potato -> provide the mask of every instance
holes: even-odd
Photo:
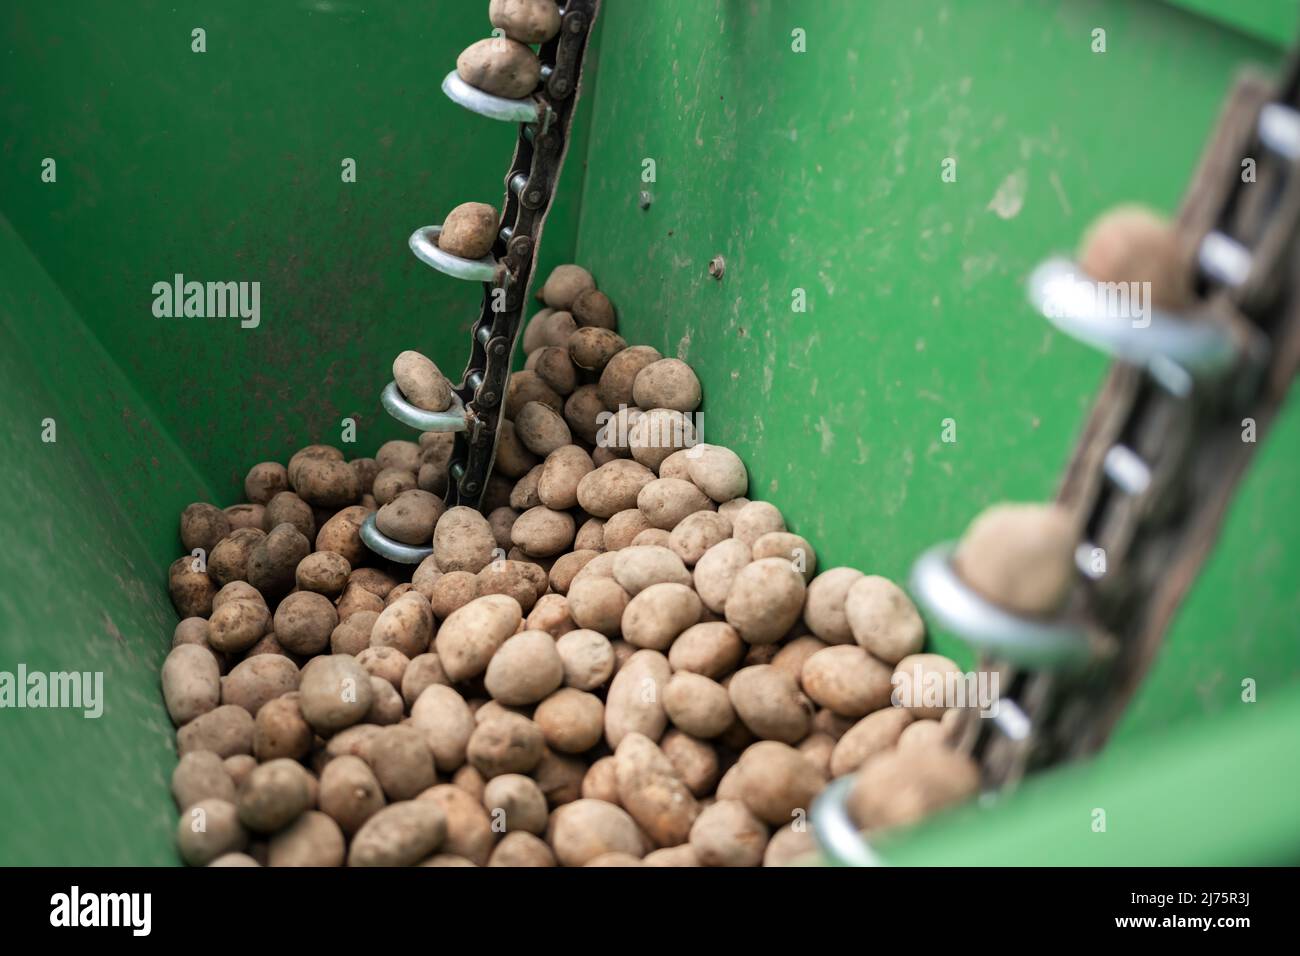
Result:
[[[321,508],[334,509],[355,503],[361,496],[360,483],[355,472],[345,461],[321,458],[305,459],[300,465],[295,476],[291,475],[293,490],[310,505]]]
[[[768,841],[768,827],[739,800],[720,800],[702,811],[689,832],[690,845],[701,866],[753,867],[761,864]]]
[[[576,445],[566,445],[552,451],[546,458],[538,483],[538,495],[542,504],[553,510],[571,509],[578,505],[577,489],[581,480],[595,468],[588,453]]]
[[[669,532],[659,528],[647,528],[638,533],[632,541],[630,546],[643,547],[660,547],[667,548],[672,540]]]
[[[614,668],[614,651],[608,639],[594,630],[578,629],[569,631],[556,641],[556,649],[562,661],[565,685],[583,691],[590,691],[604,685],[612,676]]]
[[[475,727],[474,718],[463,698],[452,687],[442,684],[430,684],[419,696],[411,708],[411,724],[422,732],[433,756],[436,769],[446,773],[454,772],[465,763],[467,746]]]
[[[228,517],[217,506],[207,503],[197,502],[185,507],[180,519],[180,537],[185,550],[191,552],[197,549],[201,549],[209,555],[220,541],[232,533]]]
[[[327,814],[309,809],[287,827],[270,837],[268,852],[268,864],[273,867],[342,867],[345,857],[345,843],[343,834],[337,823]]]
[[[750,731],[760,738],[794,744],[806,737],[810,729],[812,710],[796,682],[788,673],[771,665],[757,665],[743,668],[735,673],[728,686],[728,694],[736,713]]]
[[[510,773],[497,776],[488,781],[484,789],[482,802],[492,820],[492,828],[497,832],[514,832],[523,831],[541,835],[545,830],[548,817],[547,800],[535,780],[521,774]]]
[[[604,551],[603,534],[605,520],[597,518],[590,518],[579,527],[575,536],[574,553],[590,551],[599,553]]]
[[[514,422],[503,418],[499,423],[497,450],[494,466],[495,471],[506,477],[519,479],[526,475],[539,464],[537,457],[524,446],[518,435]]]
[[[208,643],[217,651],[229,654],[236,654],[246,651],[255,645],[270,629],[272,618],[260,596],[256,600],[246,599],[224,601],[220,606],[214,610],[208,624]]]
[[[556,309],[568,311],[582,292],[595,288],[595,281],[589,272],[580,266],[572,264],[558,265],[551,272],[539,293],[546,305]]]
[[[612,578],[593,575],[577,577],[572,583],[567,593],[570,613],[580,628],[595,631],[609,637],[619,634],[623,615],[630,599],[626,591]]]
[[[503,411],[507,418],[513,421],[527,403],[536,401],[549,407],[557,412],[562,412],[564,405],[564,399],[552,389],[533,371],[527,370],[513,373],[509,379]]]
[[[352,570],[351,565],[345,557],[337,552],[325,551],[318,551],[310,554],[299,563],[295,571],[295,583],[300,590],[315,592],[330,598],[337,597],[346,585]]]
[[[645,366],[636,376],[633,383],[633,401],[640,407],[673,409],[682,412],[693,412],[699,407],[702,396],[700,382],[688,364],[676,358],[665,358]]]
[[[423,545],[430,541],[435,527],[445,508],[442,499],[429,492],[413,489],[401,493],[390,502],[382,506],[376,514],[376,527],[380,532],[397,541],[413,545]]]
[[[321,735],[330,735],[360,721],[366,716],[373,701],[373,694],[368,674],[352,656],[338,654],[315,657],[302,669],[299,685],[300,696],[299,701],[304,718]]]
[[[623,613],[621,627],[624,639],[635,647],[666,651],[677,637],[686,629],[698,623],[703,609],[699,598],[689,586],[677,583],[658,583],[641,590],[631,599]]]
[[[454,612],[479,596],[479,580],[476,574],[464,571],[456,571],[442,574],[431,589],[430,604],[437,618],[444,620]]]
[[[266,507],[264,527],[271,530],[282,524],[290,524],[309,540],[315,540],[317,532],[314,514],[310,505],[292,491],[284,491],[275,495]]]
[[[662,689],[671,677],[671,670],[667,659],[661,653],[651,650],[638,650],[619,668],[612,681],[606,698],[605,729],[606,742],[615,749],[628,733],[639,733],[654,741],[658,741],[666,727],[667,719],[662,702]]]
[[[887,664],[895,664],[909,655],[919,652],[924,642],[925,626],[916,608],[902,589],[887,579],[879,576],[859,576],[850,586],[844,598],[843,612],[853,637],[859,645]]]
[[[493,205],[477,202],[466,202],[455,207],[446,215],[437,239],[438,248],[450,255],[471,260],[478,260],[488,255],[497,238],[499,216]],[[489,60],[502,61],[499,56],[491,57],[489,51],[497,47],[508,51],[510,40],[483,40],[464,51],[458,61],[458,69],[463,79],[477,86],[467,75],[462,66],[468,56],[479,61],[478,69],[490,69]],[[536,58],[530,50],[526,52],[536,64]]]
[[[1139,205],[1122,205],[1106,212],[1088,227],[1080,246],[1079,265],[1086,276],[1097,282],[1149,282],[1151,304],[1176,313],[1188,306],[1195,297],[1192,280],[1185,265],[1178,236],[1171,224],[1158,213]]]
[[[362,651],[355,659],[371,677],[378,678],[395,690],[400,687],[404,673],[410,662],[409,658],[398,649],[386,646],[371,646]]]
[[[432,787],[421,793],[418,799],[422,801],[431,801],[439,806],[447,821],[447,831],[442,849],[442,853],[452,855],[464,861],[461,865],[487,866],[494,843],[494,834],[488,815],[476,799],[454,785],[443,784]]]
[[[242,707],[255,717],[266,703],[297,689],[300,681],[299,667],[290,659],[277,654],[264,654],[246,658],[221,680],[221,696],[223,705],[234,705]]]
[[[861,717],[873,711],[889,705],[892,688],[890,667],[855,645],[837,645],[819,651],[808,658],[802,670],[801,683],[806,693],[819,704],[847,717]]]
[[[560,863],[565,866],[582,866],[605,853],[618,852],[640,857],[644,850],[640,833],[634,820],[623,808],[598,800],[580,799],[558,808],[552,816],[550,842]]]
[[[435,638],[435,647],[445,672],[452,681],[460,682],[484,673],[492,656],[516,630],[522,619],[522,611],[518,602],[507,595],[485,595],[470,602],[447,617]]]
[[[652,527],[670,531],[686,518],[698,512],[711,512],[715,506],[712,501],[690,482],[673,478],[660,478],[646,484],[638,494],[637,506]]]
[[[532,453],[545,458],[558,449],[572,444],[572,437],[568,424],[557,410],[539,401],[528,401],[520,410],[514,421],[515,431],[520,443]]]
[[[410,659],[427,652],[434,634],[434,615],[428,601],[417,592],[409,592],[387,607],[374,622],[370,638],[370,645],[375,648],[393,648]]]
[[[556,860],[549,846],[542,840],[531,833],[517,831],[506,834],[496,846],[490,857],[488,867],[556,867]]]
[[[250,831],[258,833],[272,833],[286,826],[309,808],[311,801],[307,771],[294,760],[280,758],[261,764],[253,770],[239,792],[237,804],[240,823]]]
[[[476,574],[493,559],[495,544],[491,529],[486,520],[477,510],[462,506],[458,506],[447,510],[438,520],[433,536],[434,555],[438,567],[444,574],[453,571],[468,571]]]
[[[502,560],[492,562],[478,573],[478,595],[499,594],[507,595],[518,601],[523,612],[530,612],[538,600],[539,594],[546,587],[547,577],[539,567],[526,561]]]
[[[686,567],[694,567],[707,551],[715,545],[729,538],[732,530],[730,520],[711,510],[697,510],[693,513],[687,514],[675,523],[670,533],[667,546],[680,557]],[[647,489],[656,483],[651,482]]]
[[[591,799],[600,799],[618,806],[619,802],[615,769],[615,759],[612,754],[598,759],[589,767],[583,778],[581,789],[581,797]]]
[[[815,577],[808,585],[804,611],[804,618],[810,630],[819,638],[829,644],[847,644],[855,640],[845,606],[848,593],[854,585],[865,577],[860,571],[846,566],[828,569]]]
[[[291,456],[286,469],[290,488],[297,483],[303,465],[311,461],[344,461],[344,454],[339,448],[322,444],[304,446]]]
[[[615,332],[609,329],[597,327],[579,327],[570,336],[567,345],[570,358],[575,366],[586,371],[601,373],[613,356],[627,347],[626,341]]]
[[[252,715],[242,707],[233,705],[222,705],[196,717],[177,730],[177,749],[180,757],[194,751],[209,750],[224,758],[237,754],[251,754],[254,724]]]
[[[266,702],[256,711],[253,739],[253,753],[260,762],[282,758],[301,760],[310,753],[314,740],[314,733],[302,715],[297,693],[284,693]]]
[[[248,833],[240,823],[235,805],[227,800],[208,798],[198,802],[181,814],[177,827],[177,841],[181,858],[190,866],[203,866],[226,854],[242,851],[248,844]]]
[[[823,777],[828,777],[831,758],[836,741],[829,734],[821,733],[813,733],[800,742],[797,749],[814,765]]]
[[[1074,553],[1078,538],[1074,517],[1061,505],[1001,504],[987,509],[967,529],[953,556],[954,569],[970,587],[991,602],[1014,613],[1030,616],[1048,616],[1060,611],[1077,576]]]
[[[705,676],[687,671],[679,671],[673,675],[663,689],[663,706],[669,720],[677,727],[696,738],[707,739],[720,735],[737,719],[727,689]]]
[[[191,617],[180,620],[173,631],[172,648],[187,644],[203,647],[211,652],[223,672],[227,669],[228,662],[227,657],[224,653],[213,648],[209,639],[209,621],[200,617]]]
[[[401,494],[418,488],[418,479],[415,473],[405,469],[397,468],[388,468],[380,471],[374,479],[372,493],[377,503],[381,506],[387,505],[394,500]]]
[[[575,533],[575,525],[572,516],[563,511],[558,511],[539,505],[524,512],[513,525],[511,535],[513,543],[529,555],[539,557],[555,556],[571,548]]]
[[[692,579],[679,557],[667,548],[654,546],[637,546],[623,549],[616,554],[613,566],[614,578],[627,593],[633,596],[655,584],[666,583],[689,585]]]
[[[595,385],[587,384],[577,386],[564,402],[563,413],[565,421],[574,436],[589,445],[597,445],[604,407],[600,399]]]
[[[839,738],[831,755],[830,777],[837,778],[857,770],[867,759],[896,745],[904,729],[914,721],[907,708],[887,707],[869,714],[856,723]]]
[[[751,550],[747,544],[730,537],[709,548],[696,562],[692,577],[695,588],[705,606],[715,613],[723,614],[728,596],[738,573],[752,561]]]
[[[668,729],[660,742],[660,747],[671,762],[679,779],[684,783],[694,796],[702,798],[712,794],[718,782],[721,772],[718,753],[711,743],[696,738],[676,729]]]
[[[240,503],[228,506],[223,511],[230,523],[232,533],[242,529],[265,531],[266,517],[265,505],[249,503]]]
[[[509,504],[510,508],[520,512],[540,505],[540,498],[538,488],[543,469],[539,463],[515,483],[510,493]]]
[[[907,753],[894,749],[870,757],[859,770],[846,802],[849,815],[860,827],[878,830],[912,824],[940,810],[972,798],[979,791],[980,777],[978,767],[968,755],[937,747]]]
[[[700,811],[694,796],[678,777],[671,761],[655,743],[642,734],[629,731],[616,747],[614,768],[620,804],[658,846],[675,846],[686,842],[694,822]]]
[[[355,834],[366,821],[385,806],[385,799],[379,782],[368,764],[357,756],[344,755],[336,757],[326,764],[321,773],[319,799],[320,809],[334,820],[347,835]]]
[[[621,406],[633,406],[638,404],[634,398],[634,384],[639,373],[647,367],[662,360],[662,356],[656,349],[646,346],[631,346],[616,353],[606,364],[601,374],[597,393],[606,410],[615,411]]]
[[[235,785],[222,760],[217,754],[206,751],[194,751],[183,756],[173,771],[171,779],[171,791],[178,807],[182,811],[205,799],[215,799],[233,803],[236,795]]]
[[[180,617],[208,617],[212,612],[212,601],[218,588],[205,571],[195,570],[195,559],[189,555],[175,560],[169,567],[168,580],[170,596],[174,607]]]
[[[405,715],[404,703],[399,693],[392,683],[371,673],[370,682],[373,694],[371,706],[364,719],[368,723],[380,726],[388,726],[401,723]]]
[[[343,619],[330,635],[330,651],[334,654],[349,654],[355,657],[370,646],[371,633],[379,615],[373,611],[357,611]]]
[[[163,663],[161,678],[165,705],[174,724],[180,726],[219,707],[221,695],[221,676],[218,661],[210,650],[195,644],[182,644],[172,649]]]
[[[238,788],[242,786],[251,772],[259,763],[252,754],[242,753],[232,755],[223,759],[222,764],[234,783],[237,793]]]
[[[798,620],[803,606],[805,591],[804,576],[792,569],[788,561],[778,558],[763,558],[749,563],[736,574],[726,598],[724,609],[727,620],[749,644],[770,644],[779,641]]]
[[[907,707],[915,719],[940,719],[949,705],[957,702],[951,699],[951,686],[953,679],[960,681],[964,675],[958,665],[947,657],[931,653],[918,653],[905,657],[897,663],[890,679],[893,689],[891,700],[898,706]]]
[[[789,563],[792,569],[802,574],[806,583],[813,578],[816,568],[816,554],[809,542],[801,536],[787,532],[769,532],[756,539],[752,546],[751,551],[754,560],[769,558],[779,558]]]
[[[450,383],[433,361],[417,351],[407,350],[397,355],[392,367],[394,378],[401,393],[410,403],[418,408],[435,412],[445,411],[452,406],[452,391]]]
[[[434,684],[449,685],[450,681],[443,669],[436,653],[423,653],[412,658],[403,673],[399,690],[407,710],[410,710],[423,691]]]
[[[544,740],[541,730],[531,720],[517,714],[505,712],[485,720],[476,727],[470,736],[467,748],[467,761],[488,779],[507,773],[527,773],[537,766],[544,748]]]
[[[412,799],[436,783],[434,760],[423,733],[416,726],[385,726],[369,744],[368,761],[387,797],[394,801]]]
[[[529,631],[525,630],[507,639],[496,652],[488,664],[485,677],[485,685],[489,693],[503,704],[516,706],[534,703],[541,700],[561,685],[564,677],[564,667],[553,638],[544,631]]]
[[[348,464],[353,470],[357,477],[363,496],[372,493],[374,481],[381,469],[377,461],[373,458],[358,458],[349,460]]]
[[[741,660],[746,646],[735,629],[724,622],[704,622],[688,628],[679,635],[669,651],[669,660],[674,671],[685,671],[698,674],[714,680],[719,680],[734,670]]]
[[[251,528],[244,528],[233,531],[214,546],[208,558],[207,567],[208,574],[219,587],[236,580],[243,580],[246,576],[248,558],[256,544],[265,538],[265,533],[259,529]]]
[[[691,419],[679,411],[668,409],[651,409],[638,417],[628,433],[628,448],[633,459],[646,467],[657,471],[665,460],[676,451],[691,447],[696,443],[695,427]]]
[[[559,346],[548,346],[531,353],[528,367],[535,371],[542,380],[559,395],[566,396],[572,393],[579,383],[578,372],[571,359],[567,348]]]
[[[604,723],[604,706],[600,699],[589,693],[570,687],[564,687],[549,695],[538,704],[533,719],[540,729],[548,746],[561,753],[582,753],[594,747],[602,739]]]
[[[247,570],[247,581],[267,598],[273,600],[286,594],[293,586],[297,564],[312,551],[308,540],[291,524],[279,524],[268,535],[257,543],[248,557]]]
[[[337,611],[331,601],[324,595],[310,591],[299,591],[286,597],[277,609],[274,618],[274,628],[278,642],[290,652],[305,655],[313,655],[323,652],[328,646],[331,634],[338,623]]]
[[[277,462],[266,461],[256,464],[249,469],[244,480],[245,497],[251,503],[267,505],[280,493],[288,490],[288,480],[287,471],[284,466]]]
[[[810,656],[829,646],[819,639],[810,635],[804,635],[790,640],[781,646],[769,645],[751,648],[751,652],[758,650],[771,650],[775,651],[769,662],[774,666],[785,671],[798,682],[801,680],[804,664]]]
[[[550,593],[539,598],[535,606],[523,623],[526,630],[543,630],[556,640],[561,636],[577,628],[569,612],[567,600],[562,594]]]
[[[811,762],[791,746],[777,741],[763,740],[750,746],[742,754],[737,765],[737,784],[743,802],[756,817],[771,825],[782,826],[791,822],[797,812],[806,818],[813,801],[826,782]]]
[[[764,853],[762,865],[766,867],[779,867],[799,865],[798,861],[812,858],[817,851],[817,845],[812,832],[806,825],[798,830],[794,829],[794,824],[789,824],[773,834]]]
[[[675,847],[666,847],[648,853],[642,860],[643,865],[649,867],[697,867],[701,866],[693,848],[688,843]]]
[[[437,802],[430,800],[410,800],[389,805],[371,815],[355,834],[349,850],[347,862],[349,866],[411,866],[430,855],[441,846],[446,836],[447,826],[446,816]]]
[[[612,551],[631,546],[634,539],[643,531],[647,530],[650,526],[648,518],[637,508],[617,512],[605,522],[603,530],[603,550]]]
[[[937,720],[926,719],[915,721],[907,726],[899,738],[897,746],[901,753],[911,753],[917,750],[950,746],[949,730]]]

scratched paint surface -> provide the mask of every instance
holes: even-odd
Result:
[[[750,468],[752,491],[780,506],[792,527],[816,544],[822,567],[846,564],[901,580],[922,548],[956,535],[991,502],[1050,497],[1105,369],[1101,357],[1050,330],[1024,303],[1024,278],[1046,254],[1072,249],[1088,220],[1117,200],[1140,200],[1166,211],[1175,209],[1235,69],[1245,62],[1276,63],[1278,52],[1195,17],[1155,3],[1069,2],[786,4],[725,0],[714,3],[612,4],[608,10],[578,251],[621,307],[625,335],[691,361],[704,382],[704,435],[739,450]],[[1238,705],[1239,679],[1296,680],[1300,491],[1295,481],[1300,415],[1293,405],[1265,446],[1233,510],[1223,542],[1183,613],[1123,732],[1140,734],[1174,720]],[[644,159],[655,161],[654,204],[644,212],[636,204]],[[1107,29],[1107,53],[1090,52],[1091,30]],[[727,261],[722,281],[708,277],[706,265],[717,254]],[[938,648],[969,661],[961,645],[939,633]],[[957,182],[941,183],[941,162],[956,159]],[[955,421],[957,442],[941,441],[944,419]],[[806,53],[792,51],[794,29],[805,30]],[[795,289],[806,292],[807,312],[792,310]]]

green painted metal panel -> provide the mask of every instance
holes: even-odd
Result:
[[[1019,1],[973,4],[921,0],[906,4],[667,3],[609,5],[577,251],[622,308],[624,334],[691,361],[703,379],[705,438],[741,449],[756,492],[781,507],[791,527],[817,544],[821,566],[848,564],[901,580],[923,547],[954,536],[989,502],[1050,498],[1105,369],[1103,357],[1049,329],[1024,302],[1024,277],[1048,254],[1073,248],[1088,220],[1117,201],[1138,200],[1170,212],[1176,207],[1235,72],[1246,63],[1277,66],[1282,52],[1160,3]],[[1163,655],[1122,731],[1135,734],[1232,705],[1245,676],[1280,684],[1300,677],[1297,635],[1300,491],[1294,480],[1300,421],[1294,401],[1267,441],[1230,516],[1223,544],[1179,618]],[[654,204],[644,212],[636,206],[643,161],[655,160]],[[940,633],[938,648],[968,662],[964,647]],[[727,261],[722,281],[710,278],[706,265],[717,254]],[[1092,29],[1107,29],[1107,53],[1092,53]],[[941,163],[956,159],[957,181],[941,182]],[[940,440],[945,418],[956,421],[957,443]],[[794,289],[806,292],[807,312],[794,311]],[[792,50],[795,30],[804,30],[806,53]]]

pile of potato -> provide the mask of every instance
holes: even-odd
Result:
[[[494,37],[478,41],[463,51],[457,59],[457,73],[464,82],[487,93],[510,99],[524,98],[534,92],[540,81],[541,63],[532,46],[550,41],[559,32],[561,21],[558,5],[552,0],[490,0],[489,19],[494,29]]]
[[[780,865],[812,851],[808,808],[830,779],[862,770],[850,804],[857,821],[870,830],[901,824],[974,793],[978,778],[968,758],[946,747],[956,712],[890,706],[894,675],[954,670],[954,662],[922,651],[925,626],[905,592],[886,579],[843,566],[819,571],[815,552],[770,503],[749,500],[746,465],[731,449],[695,442],[702,387],[687,363],[621,339],[613,305],[585,268],[556,268],[539,292],[544,304],[525,331],[526,368],[511,377],[485,510],[444,506],[451,436],[432,433],[383,445],[374,458],[347,459],[338,447],[308,445],[287,462],[254,464],[245,479],[246,502],[225,508],[193,503],[180,518],[184,556],[171,565],[170,593],[181,618],[161,679],[181,758],[173,779],[181,856],[193,865]],[[357,531],[370,513],[386,536],[434,551],[418,568],[387,563],[363,546]],[[403,352],[394,372],[407,397],[435,406],[447,400],[431,361]]]

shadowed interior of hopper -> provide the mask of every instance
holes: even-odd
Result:
[[[467,40],[488,30],[479,4],[293,5],[178,3],[122,18],[119,4],[99,0],[5,8],[0,27],[15,49],[0,65],[5,156],[0,168],[0,392],[6,546],[0,550],[0,669],[103,671],[105,716],[50,710],[9,711],[3,717],[0,858],[14,863],[172,863],[175,813],[167,783],[176,758],[157,679],[175,621],[165,571],[180,552],[176,518],[188,502],[237,503],[246,468],[313,442],[336,442],[344,418],[356,420],[358,456],[411,433],[384,415],[377,399],[398,351],[418,347],[447,371],[462,367],[482,287],[434,275],[407,252],[408,233],[467,199],[498,203],[515,128],[474,117],[442,98],[437,84]],[[692,363],[704,386],[703,438],[738,450],[750,469],[752,495],[773,502],[817,549],[819,566],[851,565],[901,581],[922,548],[953,537],[990,502],[1050,498],[1104,372],[1104,358],[1050,331],[1024,304],[1024,278],[1047,254],[1072,248],[1086,222],[1117,201],[1133,199],[1173,211],[1237,69],[1247,62],[1277,69],[1281,48],[1161,3],[1007,1],[995,16],[980,3],[812,4],[792,14],[780,3],[612,2],[603,11],[582,105],[537,272],[571,260],[588,267],[619,308],[622,335]],[[1293,479],[1300,420],[1292,400],[1263,445],[1232,507],[1222,537],[1117,736],[1128,747],[1236,704],[1240,680],[1295,681],[1300,486]],[[197,281],[260,281],[262,322],[154,317],[152,287],[179,274]],[[1108,27],[1109,52],[1094,56],[1085,39],[1097,23]],[[971,654],[942,632],[934,646],[965,664]],[[940,182],[944,158],[957,158],[957,182]],[[193,27],[206,29],[207,52],[191,52]],[[794,27],[806,31],[807,53],[790,50]],[[939,440],[947,418],[957,421],[957,443]],[[44,159],[57,163],[56,181],[42,181]],[[339,175],[355,159],[356,182]]]

